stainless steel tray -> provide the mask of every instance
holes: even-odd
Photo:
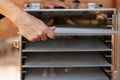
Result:
[[[115,30],[108,29],[96,28],[63,28],[57,27],[55,31],[55,36],[95,36],[106,35],[110,35],[120,33],[120,32],[119,32]]]
[[[101,41],[102,40],[96,39],[56,39],[54,40],[47,40],[46,42],[42,42],[28,43],[25,44],[25,49],[24,47],[23,52],[71,52],[76,51],[74,52],[85,51],[111,51],[112,49],[110,48]]]
[[[116,11],[118,9],[114,8],[96,8],[94,9],[24,9],[24,11],[30,11],[35,12],[33,11],[37,12],[42,11],[46,11],[46,12],[48,11],[53,12],[57,12],[55,11],[59,12],[63,11],[62,12],[66,11],[64,12],[69,11]]]
[[[45,69],[32,69],[28,70],[26,74],[25,75],[25,80],[110,80],[107,76],[101,69],[97,68],[78,68],[76,69],[75,67],[74,69],[67,73],[64,72],[64,69],[55,69],[55,76],[51,76],[49,75],[44,77],[43,75],[42,77],[43,71]]]
[[[59,67],[57,68],[64,67],[109,67],[112,65],[102,56],[103,55],[96,52],[97,53],[93,52],[95,53],[86,53],[80,52],[82,53],[35,53],[37,54],[33,53],[29,53],[25,54],[27,55],[27,58],[25,60],[25,64],[22,66],[25,68],[38,68],[42,67],[40,68],[55,67]]]

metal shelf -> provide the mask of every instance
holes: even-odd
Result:
[[[62,27],[64,26],[62,26],[58,26],[60,27],[57,27],[55,31],[54,30],[55,36],[107,36],[120,33],[120,32],[115,30],[109,29],[97,28],[99,27],[95,28],[64,28]],[[67,27],[67,26],[66,26],[63,27]],[[70,27],[72,26],[69,26],[68,27]],[[79,27],[81,27],[80,25]],[[77,27],[78,27],[78,26],[77,25]],[[90,27],[90,26],[89,25],[89,27]],[[92,27],[92,26],[91,25],[91,27]],[[93,27],[94,27],[94,26],[93,25]]]
[[[22,39],[23,43],[22,42],[23,46],[21,46],[22,54],[22,79],[25,80],[111,80],[113,76],[112,75],[111,73],[113,73],[111,69],[112,65],[111,60],[111,52],[113,51],[111,42],[110,44],[109,42],[113,40],[111,40],[112,35],[116,34],[120,34],[120,32],[116,30],[113,29],[114,25],[112,25],[113,18],[109,18],[117,11],[115,8],[97,8],[93,9],[23,9],[28,12],[29,12],[34,15],[34,11],[36,15],[36,17],[44,19],[43,18],[45,17],[39,17],[41,14],[45,16],[46,14],[50,16],[52,15],[51,19],[57,16],[62,16],[67,15],[73,17],[79,16],[80,18],[85,13],[89,13],[84,16],[83,16],[81,20],[84,18],[84,20],[88,19],[87,16],[90,19],[95,20],[97,16],[96,11],[99,12],[105,12],[106,15],[108,15],[107,22],[108,25],[103,26],[98,24],[94,24],[94,23],[85,25],[84,22],[76,27],[70,26],[69,26],[63,22],[59,23],[55,22],[53,24],[57,26],[56,30],[54,31],[56,38],[57,39],[52,40],[48,40],[44,42],[38,42],[32,43],[26,40]],[[47,76],[43,76],[44,73],[47,68],[48,75]],[[66,68],[71,70],[67,72],[65,72]],[[53,72],[49,70],[54,68]],[[67,38],[63,36],[68,36]],[[102,36],[104,37],[105,35],[105,40]],[[60,25],[60,24],[64,24],[65,25]],[[54,71],[54,75],[52,74]],[[80,36],[78,37],[75,36]]]
[[[47,11],[52,12],[57,12],[66,11],[64,12],[69,11],[116,11],[118,9],[114,8],[99,8],[91,9],[85,8],[87,9],[24,9],[24,11],[30,11],[28,12],[32,11],[33,12],[45,11],[49,12]]]
[[[48,40],[45,42],[40,42],[30,43],[30,42],[25,44],[25,49],[24,47],[23,52],[73,52],[88,51],[111,51],[112,49],[110,48],[101,41],[102,40],[96,39],[57,39],[53,40]]]
[[[27,54],[27,57],[25,61],[25,65],[22,67],[27,68],[40,68],[40,67],[44,68],[47,67],[45,68],[50,67],[110,67],[111,65],[101,54],[97,53],[48,53],[38,54],[40,53],[36,54],[32,53],[33,54]]]
[[[25,78],[25,80],[110,80],[107,76],[101,69],[97,68],[73,68],[70,72],[66,73],[65,74],[64,69],[55,69],[55,75],[53,76],[50,75],[46,76],[42,76],[43,72],[44,69],[32,69],[28,70],[28,73],[26,73]]]
[[[93,27],[92,29],[88,28],[63,28],[57,27],[55,31],[55,36],[95,36],[106,35],[110,35],[120,33],[120,32],[119,32],[115,30],[108,29],[96,28],[94,29]]]

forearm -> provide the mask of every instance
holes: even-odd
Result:
[[[50,1],[48,0],[0,0],[0,14],[4,15],[5,16],[10,20],[13,21],[15,18],[16,17],[22,13],[20,12],[24,12],[23,11],[22,9],[19,9],[22,8],[24,4],[26,2],[41,2]],[[19,7],[19,8],[18,8],[18,7]]]
[[[10,20],[13,21],[19,14],[23,12],[23,11],[16,6],[11,0],[0,0],[0,13],[6,17]]]

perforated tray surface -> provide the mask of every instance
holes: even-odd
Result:
[[[23,48],[23,52],[70,52],[77,51],[75,52],[82,51],[110,51],[112,50],[101,41],[98,39],[56,39],[54,40],[48,40],[45,42],[40,42],[30,43],[26,43],[25,48],[24,50]]]
[[[74,68],[72,70],[66,73],[65,71],[64,73],[64,69],[55,69],[55,72],[54,76],[48,75],[44,77],[43,75],[42,77],[43,71],[45,69],[29,69],[27,74],[26,72],[25,80],[110,80],[102,70],[98,68],[76,68],[78,69]]]
[[[35,53],[37,54],[33,53],[31,53],[29,54],[28,52],[27,57],[25,61],[25,65],[22,67],[29,68],[38,68],[43,67],[41,68],[48,67],[106,67],[104,66],[109,67],[112,65],[100,54],[98,53]]]

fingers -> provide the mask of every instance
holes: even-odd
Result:
[[[58,7],[62,7],[67,9],[68,8],[73,8],[74,7],[72,3],[65,2],[57,1],[52,2],[54,1],[52,1],[48,1],[50,2],[46,2],[48,3],[44,6],[50,8]]]
[[[25,37],[31,42],[42,41],[46,41],[48,38],[53,39],[54,39],[55,35],[54,37],[54,30],[57,28],[55,27],[51,27],[46,30],[48,31],[39,32],[41,31],[37,32],[38,31],[34,32],[36,31],[31,31],[30,29],[26,30],[27,31],[22,34],[23,36],[24,34],[24,38]],[[21,33],[22,33],[22,32],[21,31]]]
[[[70,8],[74,8],[74,7],[73,3],[67,3],[66,1],[66,5]]]
[[[55,26],[51,27],[50,26],[50,30],[54,31],[56,28]]]
[[[69,6],[64,2],[58,2],[54,4],[54,7],[60,7],[69,8]]]
[[[25,25],[24,27],[20,27],[19,30],[23,36],[31,42],[41,41],[45,41],[49,38],[53,39],[54,37],[54,33],[55,27],[52,27],[50,28],[42,22],[41,21],[37,19],[32,17],[34,19],[35,19],[34,23],[31,22],[32,25]]]
[[[32,41],[32,42],[41,41],[46,41],[48,38],[53,39],[54,39],[55,35],[54,37],[54,30],[57,28],[55,27],[50,27],[46,33],[45,32],[37,37],[33,40]]]
[[[54,8],[54,5],[50,4],[49,4],[44,7],[46,8],[50,8],[50,9]]]
[[[37,33],[35,34],[39,36],[36,37],[36,41],[45,41],[49,38],[47,37],[45,32],[40,32],[40,31]]]
[[[50,39],[54,39],[55,36],[54,36],[54,30],[55,30],[55,27],[52,27],[48,29],[48,31],[46,33],[45,32],[43,34],[38,36],[37,38],[36,38],[37,40],[36,41],[46,41],[49,37]],[[34,41],[35,41],[35,40]]]
[[[54,39],[55,38],[54,31],[56,28],[57,27],[53,27],[49,28],[49,30],[47,31],[47,35],[50,39]]]
[[[49,38],[52,39],[54,39],[55,35],[54,37],[54,30],[57,28],[55,27],[52,27],[48,28],[48,30],[44,32],[44,34],[38,37],[40,37],[40,40],[45,41]]]
[[[45,35],[43,35],[42,37],[41,35],[41,40],[44,41],[45,41],[49,38]]]

